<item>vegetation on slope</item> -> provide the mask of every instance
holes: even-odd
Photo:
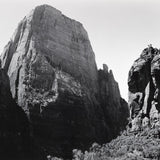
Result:
[[[101,146],[95,143],[91,147],[89,152],[82,153],[80,150],[74,150],[73,153],[74,160],[128,160],[143,160],[156,159],[154,160],[160,159],[160,130],[159,128],[155,128],[153,129],[148,129],[141,131],[137,133],[133,132],[131,133],[127,131],[125,131],[119,136],[115,139],[108,143]]]
[[[138,133],[134,132],[125,131],[119,136],[115,139],[113,140],[109,143],[103,145],[99,145],[96,143],[93,144],[89,151],[82,152],[81,150],[74,149],[73,152],[73,160],[148,160],[152,159],[155,160],[159,160],[160,158],[160,128],[155,128],[149,129],[149,128],[142,131],[136,132]],[[51,160],[59,160],[61,159],[55,158],[51,158]]]

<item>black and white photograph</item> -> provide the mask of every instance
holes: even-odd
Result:
[[[0,117],[0,160],[160,160],[160,0],[0,0]]]

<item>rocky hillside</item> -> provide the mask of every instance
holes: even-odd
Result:
[[[129,72],[128,82],[129,90],[129,102],[131,114],[132,124],[131,122],[131,127],[133,131],[138,130],[140,130],[145,127],[149,127],[160,126],[159,120],[160,102],[160,52],[158,49],[154,48],[150,45],[149,44],[148,48],[144,49],[141,54],[139,58],[135,61]]]
[[[73,148],[78,148],[85,149],[89,147],[92,142],[104,143],[110,140],[117,135],[120,131],[124,129],[127,122],[128,110],[127,103],[121,98],[117,82],[114,79],[112,72],[108,71],[108,67],[104,65],[103,70],[97,70],[95,58],[87,33],[81,23],[78,22],[67,17],[53,7],[46,5],[36,7],[28,16],[27,16],[20,22],[12,38],[6,46],[1,56],[2,66],[9,76],[12,95],[18,104],[26,113],[31,124],[31,133],[39,146],[48,153],[52,155],[58,155],[66,157],[70,156]]]

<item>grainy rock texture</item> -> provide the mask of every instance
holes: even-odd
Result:
[[[159,119],[160,103],[160,52],[158,49],[154,48],[150,45],[149,44],[148,48],[144,49],[142,53],[139,58],[135,61],[129,72],[128,82],[129,90],[129,102],[131,114],[132,124],[132,129],[133,131],[148,127],[155,127],[160,125]]]
[[[98,71],[95,61],[95,58],[87,33],[83,27],[82,24],[65,16],[58,10],[48,5],[44,5],[35,8],[32,12],[21,21],[11,40],[5,48],[1,57],[2,61],[2,66],[8,73],[10,81],[12,95],[17,102],[23,109],[26,113],[31,123],[33,136],[38,144],[44,148],[49,154],[56,155],[68,156],[73,148],[79,148],[86,149],[92,142],[96,141],[101,143],[110,140],[118,134],[125,126],[127,121],[128,111],[127,104],[120,96],[118,85],[115,81],[111,72],[108,72],[107,66],[104,64],[104,70]]]

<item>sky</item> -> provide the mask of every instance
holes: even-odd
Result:
[[[159,49],[160,45],[160,0],[0,0],[0,55],[2,52],[4,47],[8,42],[13,34],[18,24],[23,18],[27,14],[38,5],[48,4],[56,8],[61,11],[65,15],[71,18],[81,22],[87,31],[92,45],[93,50],[95,54],[98,68],[102,68],[102,64],[107,64],[110,70],[112,69],[115,79],[118,82],[121,94],[122,97],[128,100],[128,88],[127,83],[128,73],[133,63],[139,56],[144,48],[145,48],[150,44]]]

